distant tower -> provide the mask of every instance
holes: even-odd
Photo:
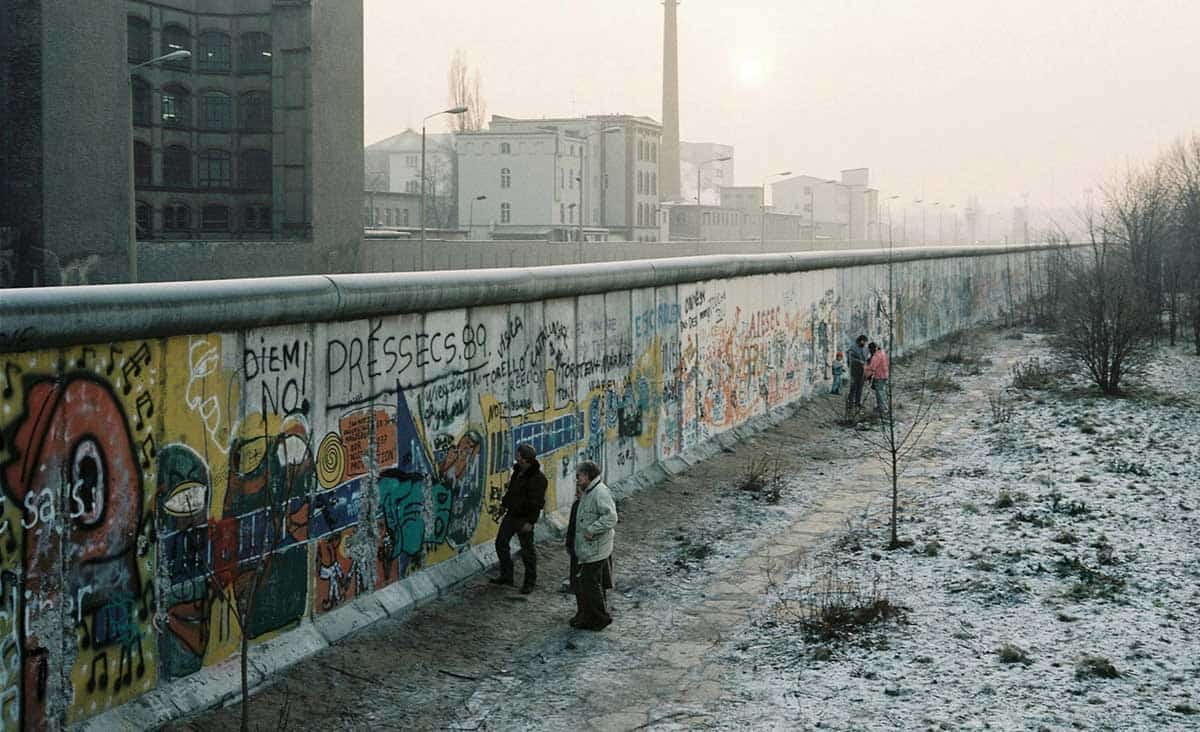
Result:
[[[678,48],[676,10],[679,0],[663,0],[664,10],[664,41],[663,46],[662,139],[659,160],[659,182],[660,200],[675,201],[681,199],[680,168],[679,98],[678,65]]]

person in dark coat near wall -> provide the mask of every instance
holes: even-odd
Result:
[[[514,567],[509,546],[513,535],[517,536],[521,547],[521,556],[524,567],[524,575],[521,593],[530,594],[536,585],[537,573],[537,560],[534,542],[534,527],[544,507],[547,488],[547,480],[536,457],[536,451],[527,443],[517,447],[516,461],[502,504],[505,510],[495,542],[500,574],[489,581],[493,584],[514,584]]]

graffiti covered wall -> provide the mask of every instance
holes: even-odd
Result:
[[[534,445],[550,481],[549,508],[569,508],[571,477],[578,460],[597,460],[613,483],[781,405],[825,388],[833,355],[860,331],[882,340],[879,298],[888,270],[875,265],[721,279],[537,301],[195,334],[0,353],[0,716],[7,730],[81,721],[237,654],[244,636],[257,643],[493,539],[516,444]],[[898,351],[996,316],[1006,301],[1003,256],[907,261],[895,266]]]

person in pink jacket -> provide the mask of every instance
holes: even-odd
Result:
[[[888,411],[887,391],[890,372],[890,364],[888,356],[884,350],[872,341],[868,346],[870,356],[864,370],[864,375],[870,382],[877,401],[877,411],[882,415],[887,415]]]

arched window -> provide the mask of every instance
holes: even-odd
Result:
[[[270,131],[272,127],[272,119],[271,98],[269,93],[260,91],[252,91],[243,94],[240,99],[240,111],[241,129],[249,131]]]
[[[231,155],[228,151],[212,149],[202,152],[199,156],[199,166],[198,185],[202,188],[227,188],[231,186]]]
[[[511,203],[500,203],[500,209],[501,223],[511,223]]]
[[[645,194],[645,177],[643,171],[637,171],[637,182],[636,186],[638,194]]]
[[[564,203],[560,203],[560,224],[566,222],[566,207]]]
[[[198,70],[209,72],[228,72],[231,67],[231,60],[230,53],[231,43],[229,35],[216,31],[209,31],[200,34],[198,41],[199,51],[197,62]]]
[[[651,189],[650,193],[656,195],[658,194],[657,181],[657,177],[656,173],[650,173],[651,183]]]
[[[133,124],[141,126],[147,126],[151,124],[152,110],[152,98],[149,84],[143,80],[135,77],[132,81],[132,110]]]
[[[201,218],[201,229],[205,231],[229,231],[231,222],[230,209],[224,205],[214,204],[203,206]]]
[[[636,216],[635,218],[636,226],[642,226],[643,213],[642,204],[638,203],[636,206]]]
[[[510,143],[504,142],[500,144],[500,154],[511,154],[511,147]]]
[[[232,126],[232,104],[230,96],[222,92],[216,91],[209,91],[202,94],[200,101],[200,128],[207,130],[229,130]]]
[[[652,142],[650,145],[651,157],[651,162],[657,162],[657,144]]]
[[[191,124],[191,106],[190,93],[184,87],[177,85],[169,85],[164,87],[161,96],[161,116],[162,124],[168,126],[185,127]]]
[[[644,158],[644,143],[640,138],[637,143],[637,160],[642,161]]]
[[[135,184],[143,186],[147,186],[151,184],[152,171],[151,152],[150,145],[139,141],[134,141],[134,162]]]
[[[501,169],[500,174],[500,187],[506,189],[511,187],[511,169],[506,167]]]
[[[149,21],[141,17],[130,15],[127,19],[127,58],[130,63],[140,63],[150,60],[152,56],[152,44],[151,27]]]
[[[165,55],[178,50],[192,50],[192,41],[190,33],[184,26],[175,24],[164,26],[162,31],[160,55]],[[166,67],[184,70],[191,70],[191,57],[162,63]]]
[[[179,232],[190,230],[190,210],[186,203],[179,202],[170,202],[163,209],[163,231]]]
[[[272,67],[272,40],[270,34],[259,32],[249,32],[241,35],[240,42],[239,71],[244,74],[270,72]]]
[[[153,209],[151,205],[145,202],[139,201],[136,205],[136,234],[139,239],[144,238],[151,238],[153,235]]]
[[[191,157],[190,149],[176,145],[164,148],[162,162],[162,172],[163,184],[166,186],[190,188],[192,184]]]
[[[247,150],[240,155],[240,178],[242,188],[250,190],[267,191],[271,190],[272,174],[271,168],[272,164],[270,152],[263,150]]]
[[[568,188],[574,189],[575,185],[575,172],[573,168],[568,171]]]

